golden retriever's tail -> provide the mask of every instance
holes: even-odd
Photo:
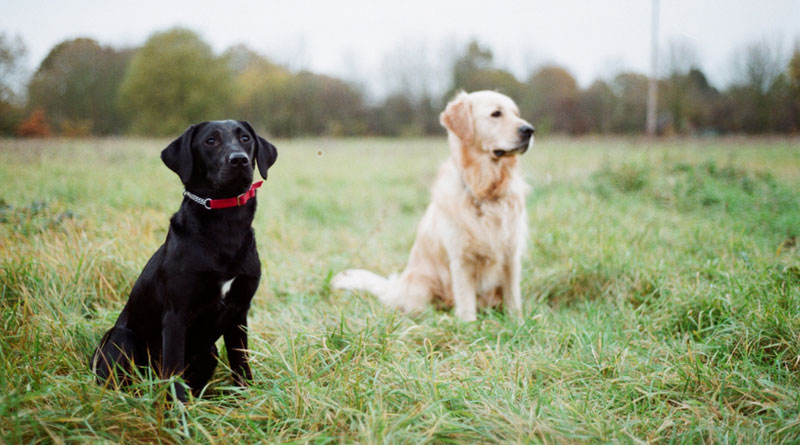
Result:
[[[409,278],[409,274],[394,274],[387,278],[378,275],[367,270],[359,269],[350,269],[339,273],[331,279],[331,284],[334,289],[353,290],[359,290],[366,291],[378,297],[381,302],[388,306],[396,308],[408,313],[422,312],[431,299],[431,291],[424,281],[420,282]]]
[[[359,290],[366,291],[377,296],[382,300],[386,294],[390,283],[390,279],[385,278],[367,270],[361,269],[349,269],[339,273],[331,279],[331,284],[334,289],[353,290]]]

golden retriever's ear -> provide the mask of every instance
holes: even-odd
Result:
[[[474,136],[474,132],[471,111],[471,106],[469,102],[467,93],[461,91],[448,104],[444,111],[440,115],[440,124],[453,133],[463,142],[467,143],[471,143]]]

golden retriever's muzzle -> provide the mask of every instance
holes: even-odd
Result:
[[[535,128],[530,125],[526,124],[519,127],[518,132],[520,139],[520,144],[513,148],[509,149],[496,149],[492,151],[493,155],[498,158],[508,156],[525,153],[531,144],[531,140],[535,132]]]

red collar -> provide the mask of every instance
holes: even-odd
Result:
[[[218,199],[202,198],[188,191],[184,190],[183,195],[195,202],[210,210],[215,209],[244,206],[250,199],[255,197],[256,191],[263,183],[263,181],[259,181],[252,184],[248,191],[232,198]]]

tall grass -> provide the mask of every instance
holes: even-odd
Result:
[[[204,397],[184,405],[167,404],[168,383],[146,375],[129,391],[115,391],[96,385],[86,363],[101,334],[113,323],[143,265],[165,237],[169,217],[179,206],[181,186],[176,176],[162,165],[157,155],[167,140],[1,141],[0,150],[0,441],[8,443],[116,441],[131,442],[424,442],[795,442],[800,440],[800,147],[798,140],[652,142],[620,139],[544,140],[524,157],[523,169],[535,189],[528,199],[531,237],[523,269],[524,320],[518,322],[498,312],[482,313],[476,323],[460,323],[449,313],[431,309],[414,318],[391,312],[367,295],[332,293],[328,284],[333,272],[362,265],[386,274],[402,269],[438,163],[448,154],[441,138],[418,140],[359,139],[278,141],[280,156],[260,194],[255,228],[265,273],[250,313],[254,383],[244,391],[234,388],[224,360]]]

